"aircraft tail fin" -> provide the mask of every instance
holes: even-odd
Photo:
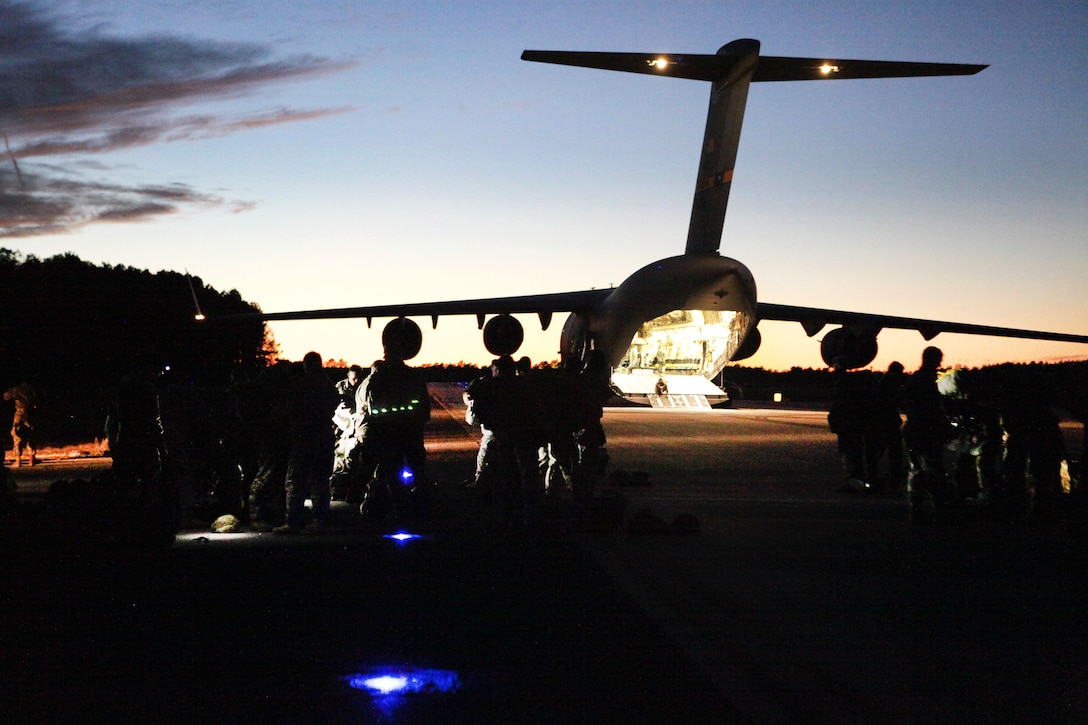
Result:
[[[754,82],[967,75],[980,72],[987,65],[948,64],[759,56],[760,42],[742,38],[725,45],[714,55],[546,51],[525,50],[521,56],[523,60],[706,81],[713,83],[685,253],[690,254],[717,254],[720,243],[749,85]]]

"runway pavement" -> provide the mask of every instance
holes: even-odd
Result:
[[[819,411],[743,410],[689,412],[610,409],[604,418],[613,470],[644,473],[649,485],[608,487],[601,508],[617,514],[612,531],[571,532],[561,510],[551,511],[540,531],[528,534],[498,525],[485,499],[456,485],[470,474],[476,447],[454,389],[440,389],[428,443],[432,476],[438,480],[436,515],[408,527],[422,538],[401,543],[382,537],[398,527],[363,522],[341,507],[329,536],[291,538],[188,530],[165,552],[135,552],[99,547],[34,552],[5,537],[3,601],[11,615],[0,636],[5,711],[17,721],[250,722],[595,722],[700,723],[741,722],[1082,722],[1088,718],[1085,531],[1077,519],[1041,526],[972,520],[957,528],[908,526],[902,494],[842,495],[834,442]],[[421,691],[398,696],[353,689],[351,675],[376,675],[387,667],[413,676]],[[699,519],[698,533],[648,533],[688,512]]]

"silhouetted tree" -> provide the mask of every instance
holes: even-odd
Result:
[[[220,292],[193,278],[193,288],[208,321],[196,322],[188,278],[177,272],[162,271],[155,273],[124,266],[94,265],[68,253],[43,260],[31,255],[21,260],[16,252],[0,248],[0,383],[23,381],[42,383],[53,381],[91,385],[112,384],[137,363],[159,368],[169,365],[198,382],[225,382],[231,369],[241,365],[254,371],[267,365],[276,348],[263,322],[256,320],[226,324],[213,323],[217,317],[258,311],[258,307],[242,299],[238,291]]]

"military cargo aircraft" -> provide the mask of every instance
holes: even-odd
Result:
[[[613,369],[613,384],[628,398],[646,400],[662,378],[671,393],[690,395],[710,403],[720,402],[726,395],[712,382],[728,362],[748,358],[760,347],[759,321],[798,321],[810,338],[832,324],[820,342],[823,361],[858,368],[869,364],[877,354],[877,333],[886,328],[918,330],[926,341],[943,332],[1087,343],[1088,335],[1066,334],[757,302],[755,278],[743,263],[718,254],[749,87],[751,82],[839,80],[976,74],[988,66],[976,65],[761,56],[758,40],[742,39],[730,42],[713,55],[545,51],[525,50],[522,60],[707,81],[712,85],[684,254],[662,259],[634,272],[616,288],[482,299],[370,306],[259,314],[266,321],[342,318],[395,318],[385,332],[420,339],[420,329],[407,317],[429,316],[434,327],[441,315],[475,315],[487,350],[496,355],[515,354],[523,339],[523,328],[513,314],[535,313],[546,330],[555,313],[569,313],[561,333],[561,357],[564,365],[581,365],[593,350],[601,351]]]

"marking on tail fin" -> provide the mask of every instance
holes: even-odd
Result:
[[[729,170],[720,175],[708,177],[699,181],[696,186],[696,193],[707,190],[719,185],[732,183],[733,171]]]

